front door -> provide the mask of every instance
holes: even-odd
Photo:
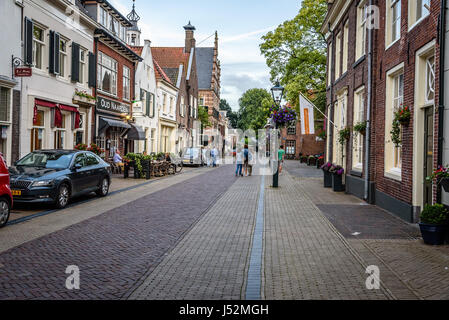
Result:
[[[434,115],[433,108],[431,107],[425,109],[425,117],[424,140],[424,153],[425,151],[424,158],[424,205],[428,204],[432,204],[433,200],[432,184],[431,182],[427,182],[426,177],[431,176],[433,169],[433,164],[434,156],[433,158],[434,136]]]

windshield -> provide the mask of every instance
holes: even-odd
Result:
[[[199,152],[198,151],[199,149],[188,148],[184,150],[183,156],[186,157],[191,157],[193,156],[194,158],[198,157]]]
[[[34,167],[38,167],[50,169],[67,169],[72,161],[73,154],[56,153],[31,153],[26,156],[17,162],[17,166]]]

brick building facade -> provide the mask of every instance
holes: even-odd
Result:
[[[286,158],[299,160],[301,155],[307,156],[320,154],[324,152],[325,146],[325,141],[321,139],[315,134],[306,135],[302,135],[301,130],[301,122],[297,121],[295,126],[280,129],[281,135],[281,144],[283,145],[286,152]],[[323,121],[315,120],[316,124]]]
[[[334,126],[328,121],[327,159],[345,166],[347,191],[365,198],[364,186],[368,185],[368,200],[394,213],[408,221],[416,221],[424,205],[435,202],[436,189],[424,180],[437,165],[438,139],[438,114],[434,107],[438,106],[439,54],[438,42],[440,3],[435,0],[401,1],[395,0],[361,1],[335,1],[329,5],[328,15],[322,29],[328,41],[328,104],[327,113]],[[411,112],[409,124],[401,126],[400,136],[402,143],[397,147],[393,141],[391,133],[395,111],[408,106]],[[367,106],[370,106],[369,155],[369,176],[366,176],[366,139],[352,129],[359,122],[367,120]],[[342,149],[337,140],[339,130],[346,127],[351,128],[351,137]],[[368,80],[369,35],[370,31],[372,36],[372,73],[370,89]],[[375,21],[377,9],[379,28],[369,29],[368,25]],[[375,12],[368,9],[369,4],[374,5]],[[367,95],[368,89],[372,90],[371,100]]]

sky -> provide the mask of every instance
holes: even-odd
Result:
[[[238,100],[246,90],[253,88],[271,89],[269,70],[261,53],[258,45],[262,42],[261,37],[268,32],[273,30],[285,21],[294,18],[300,9],[301,0],[192,0],[188,1],[182,0],[155,1],[141,0],[136,0],[136,11],[141,18],[139,26],[142,31],[141,41],[148,39],[152,41],[152,46],[170,46],[177,47],[184,46],[185,32],[183,28],[189,21],[196,27],[195,36],[197,47],[212,47],[214,40],[213,34],[217,30],[219,39],[219,59],[221,63],[221,98],[227,100],[233,110],[238,111]],[[126,16],[132,10],[132,0],[109,0],[113,6]]]

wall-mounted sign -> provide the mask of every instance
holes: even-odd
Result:
[[[143,111],[143,105],[142,101],[137,101],[133,103],[132,108],[133,113],[142,113]]]
[[[17,77],[31,77],[32,75],[32,68],[28,67],[16,67],[14,70],[14,76]]]
[[[116,113],[123,114],[129,114],[130,112],[130,107],[131,106],[124,104],[101,97],[97,97],[97,109]]]

